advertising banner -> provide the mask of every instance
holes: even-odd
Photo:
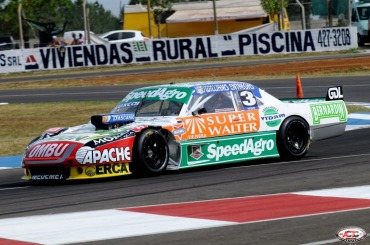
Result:
[[[139,42],[113,43],[89,45],[79,45],[59,47],[53,47],[6,51],[0,52],[0,73],[61,69],[102,66],[122,65],[135,63],[158,62],[215,58],[220,58],[234,56],[266,55],[334,51],[353,49],[358,47],[356,27],[339,27],[335,28],[329,28],[283,32],[255,32],[251,33],[198,37],[162,39],[156,39]]]

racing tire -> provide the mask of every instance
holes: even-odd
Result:
[[[141,176],[147,176],[158,175],[163,172],[166,168],[169,160],[169,148],[166,140],[164,136],[158,131],[154,129],[145,129],[139,134],[135,140],[134,145],[134,150],[133,161],[131,165],[131,169],[134,174]]]
[[[285,160],[297,160],[305,156],[309,148],[310,142],[310,131],[308,123],[302,118],[297,116],[291,116],[284,120],[280,127],[279,131],[277,133],[277,145],[280,157]]]
[[[364,46],[365,45],[365,41],[363,37],[359,34],[357,35],[358,37],[358,46]]]

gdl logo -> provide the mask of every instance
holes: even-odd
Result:
[[[326,100],[343,100],[343,93],[342,86],[337,86],[335,87],[330,87],[327,92]]]

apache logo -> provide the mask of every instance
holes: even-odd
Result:
[[[75,146],[68,144],[70,143],[44,143],[46,144],[41,144],[34,146],[27,156],[30,158],[34,158],[51,157],[58,157],[62,156],[64,152],[68,149]]]
[[[88,164],[98,164],[116,162],[130,161],[131,159],[131,152],[129,147],[120,147],[107,149],[101,150],[103,151],[93,149],[93,148],[86,146],[84,146],[79,149],[76,153],[76,159],[79,163],[83,165]]]

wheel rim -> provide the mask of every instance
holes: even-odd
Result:
[[[155,134],[154,134],[150,136],[152,137],[147,138],[145,142],[144,141],[143,150],[144,158],[145,162],[149,168],[156,170],[161,169],[165,163],[167,155],[167,151],[165,145],[165,144],[159,135]]]
[[[291,152],[295,154],[299,154],[306,150],[306,149],[308,142],[308,134],[307,129],[305,125],[298,121],[294,121],[289,125],[286,136],[286,140],[288,148]]]

